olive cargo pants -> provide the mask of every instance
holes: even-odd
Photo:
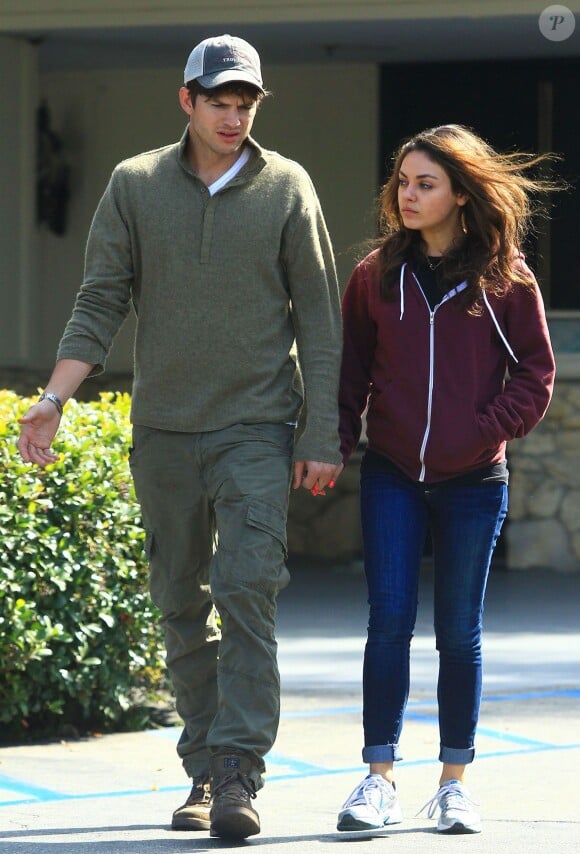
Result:
[[[276,597],[290,579],[286,566],[286,525],[292,462],[294,428],[284,424],[240,424],[218,431],[190,434],[134,426],[130,463],[147,538],[146,546],[150,563],[150,590],[153,601],[161,611],[169,671],[176,696],[176,709],[185,724],[177,749],[187,773],[192,777],[207,773],[210,754],[234,751],[250,755],[255,767],[255,783],[262,786],[263,757],[273,745],[279,724],[280,686],[275,635]],[[222,624],[218,629],[216,610]]]

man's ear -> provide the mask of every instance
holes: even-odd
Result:
[[[194,109],[194,106],[191,99],[191,94],[188,88],[184,86],[179,88],[178,96],[181,108],[187,115],[191,115]]]

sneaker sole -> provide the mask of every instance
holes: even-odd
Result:
[[[458,822],[448,827],[446,826],[438,826],[438,832],[449,835],[472,834],[481,832],[481,826],[468,826]]]
[[[337,830],[342,832],[357,831],[378,831],[383,830],[392,825],[401,823],[402,819],[397,817],[388,820],[381,825],[373,825],[354,818],[351,816],[346,816],[337,823]]]

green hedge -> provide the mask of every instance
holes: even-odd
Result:
[[[99,402],[68,402],[54,446],[60,460],[43,470],[22,462],[16,449],[20,417],[33,402],[8,391],[0,392],[0,741],[53,736],[73,727],[78,731],[137,729],[149,723],[148,699],[164,685],[163,645],[156,611],[149,598],[147,587],[148,570],[143,552],[144,535],[128,467],[130,397],[125,394],[102,393]]]

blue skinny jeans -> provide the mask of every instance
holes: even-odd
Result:
[[[438,691],[440,746],[439,761],[450,764],[467,764],[473,761],[475,732],[479,713],[482,684],[481,636],[484,596],[492,554],[507,512],[507,484],[498,481],[470,485],[441,485],[416,483],[372,465],[372,455],[364,459],[361,471],[361,513],[365,566],[370,610],[363,671],[363,720],[364,738],[363,761],[369,764],[401,760],[399,743],[408,696],[410,647],[417,614],[419,573],[427,530],[431,531],[434,565],[434,630],[439,658]]]

